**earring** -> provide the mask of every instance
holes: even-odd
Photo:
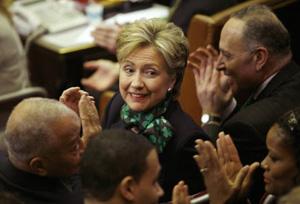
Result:
[[[169,87],[167,91],[169,92],[173,91],[172,90],[171,86],[170,89]]]

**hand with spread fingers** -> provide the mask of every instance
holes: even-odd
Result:
[[[95,99],[91,96],[89,96],[87,92],[82,90],[78,87],[73,87],[69,88],[64,91],[63,92],[59,99],[59,101],[63,103],[74,111],[79,115],[79,101],[82,95],[87,95],[90,99],[94,100]]]
[[[217,154],[216,150],[210,142],[201,140],[196,140],[196,148],[199,154],[194,156],[194,157],[203,175],[204,182],[206,187],[206,191],[208,192],[210,198],[210,204],[225,204],[229,200],[232,195],[230,191],[230,184],[223,169],[218,160]]]
[[[238,152],[230,136],[229,135],[225,135],[224,132],[220,132],[219,137],[217,141],[217,149],[219,160],[220,163],[223,167],[229,180],[233,182],[236,180],[239,175],[239,173],[243,167],[239,157]],[[259,166],[259,162],[255,162],[249,166],[249,169],[242,183],[241,184],[239,191],[237,194],[238,200],[246,196],[249,190],[252,183],[251,180],[254,172]]]
[[[85,94],[84,94],[80,96],[79,105],[79,115],[81,120],[82,128],[82,137],[81,137],[85,146],[88,144],[89,139],[97,135],[102,131],[102,127],[100,125],[100,121],[98,112],[95,106],[95,102]]]
[[[225,154],[227,154],[225,158],[223,158],[218,155],[221,151],[217,152],[217,151],[210,141],[196,140],[196,148],[199,154],[194,157],[199,167],[202,172],[205,184],[208,192],[210,196],[210,204],[240,203],[246,198],[246,194],[243,194],[249,189],[242,189],[249,186],[248,184],[254,171],[259,165],[258,163],[255,163],[250,166],[247,165],[243,167],[239,164],[234,164],[229,162],[229,159],[233,158],[237,155],[231,155],[235,150],[231,150]],[[233,176],[228,171],[231,168],[236,170]],[[223,148],[221,153],[223,153],[228,150]],[[240,160],[235,157],[235,161],[237,162]],[[220,145],[224,145],[224,141],[221,142]],[[233,168],[234,165],[237,168]]]
[[[230,78],[226,76],[222,70],[221,55],[210,45],[205,48],[200,47],[197,50],[190,54],[188,61],[188,68],[192,68],[194,75],[196,88],[198,100],[202,107],[203,112],[219,116],[221,116],[226,107],[229,105],[233,97]]]
[[[95,43],[100,46],[105,48],[112,53],[115,53],[116,51],[116,43],[118,36],[121,31],[122,27],[120,25],[116,24],[109,24],[99,23],[95,29],[91,34],[94,38]]]
[[[188,192],[188,186],[183,182],[185,181],[181,181],[176,185],[174,186],[172,196],[172,204],[190,204],[190,200]]]
[[[225,135],[224,132],[220,132],[216,143],[217,147],[218,157],[220,163],[223,167],[224,168],[227,175],[230,180],[234,180],[236,177],[239,171],[243,166],[241,162],[236,148],[234,144],[229,135]]]
[[[114,83],[118,80],[119,74],[119,64],[113,61],[100,59],[101,60],[97,60],[89,61],[84,63],[84,68],[88,70],[95,70],[95,71],[91,76],[87,78],[83,78],[81,81],[82,85],[84,86],[101,92],[106,90],[112,87]]]

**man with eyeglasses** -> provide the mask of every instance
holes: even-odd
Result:
[[[298,96],[300,88],[300,68],[292,61],[292,53],[290,47],[290,38],[287,30],[273,12],[265,6],[258,5],[249,7],[238,12],[229,19],[225,24],[221,32],[219,47],[219,53],[211,46],[204,48],[200,48],[190,55],[189,60],[189,67],[192,68],[194,73],[198,99],[202,107],[203,114],[202,117],[203,127],[214,142],[219,132],[223,130],[226,134],[230,134],[238,150],[242,162],[246,164],[262,160],[266,154],[265,136],[268,130],[273,123],[280,115],[296,106],[300,105],[300,97]]]

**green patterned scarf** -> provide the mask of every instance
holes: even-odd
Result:
[[[163,152],[164,148],[169,140],[173,134],[173,129],[170,123],[162,116],[166,111],[171,99],[164,101],[153,108],[147,112],[135,112],[131,110],[127,104],[123,104],[120,114],[122,119],[125,123],[128,129],[132,128],[136,128],[139,134],[141,134],[147,137],[153,145],[155,145],[159,153]]]

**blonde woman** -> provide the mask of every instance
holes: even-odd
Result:
[[[188,186],[191,194],[204,190],[201,175],[192,157],[195,153],[194,144],[194,139],[209,139],[206,135],[181,108],[176,98],[178,94],[187,61],[188,51],[188,45],[187,40],[180,28],[171,23],[156,19],[150,20],[142,20],[125,26],[120,34],[117,43],[117,57],[120,65],[119,84],[119,91],[110,102],[106,110],[102,124],[102,129],[125,129],[144,136],[158,149],[160,163],[162,167],[160,177],[157,178],[165,193],[160,201],[166,201],[171,200],[172,189],[180,180],[184,180]],[[78,90],[72,88],[64,92],[62,97],[65,102],[72,101],[73,92],[78,94]]]

